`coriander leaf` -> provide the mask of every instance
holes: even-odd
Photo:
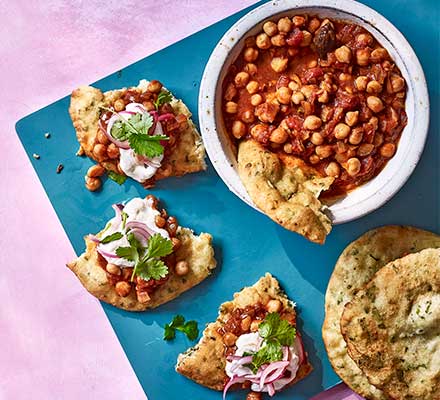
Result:
[[[122,185],[126,180],[126,176],[119,174],[118,174],[113,171],[108,171],[108,177],[120,185]]]
[[[163,339],[166,340],[171,340],[175,338],[175,329],[170,325],[172,324],[166,324],[164,328],[164,332]]]
[[[276,335],[276,339],[280,342],[281,345],[286,346],[291,346],[293,343],[296,336],[296,329],[285,320],[281,320],[281,321],[277,329]]]
[[[131,135],[128,140],[131,149],[133,149],[136,154],[145,156],[149,158],[156,157],[162,155],[164,151],[164,147],[158,141],[164,140],[168,140],[169,138],[163,135],[157,135],[153,136],[142,134],[138,134],[136,135]]]
[[[120,232],[116,232],[103,238],[101,241],[102,244],[110,243],[110,242],[121,239],[123,236],[124,235]]]
[[[176,327],[184,325],[185,319],[182,315],[176,315],[173,319],[170,325],[172,327]]]
[[[125,259],[129,261],[137,262],[139,257],[138,256],[137,249],[132,247],[118,247],[116,250],[116,254],[120,257]]]
[[[147,253],[149,258],[160,257],[164,257],[172,253],[173,249],[172,241],[163,237],[159,234],[154,234],[149,240],[147,246]]]
[[[283,356],[282,350],[282,346],[278,342],[272,341],[262,347],[258,352],[254,354],[252,359],[252,363],[248,365],[255,374],[261,366],[268,363],[281,360]]]
[[[122,120],[117,120],[113,125],[110,132],[111,136],[120,141],[126,141],[131,134],[131,132],[127,129],[128,125]]]
[[[276,329],[279,323],[279,314],[275,313],[270,313],[268,314],[267,314],[264,320],[259,326],[259,335],[263,338],[267,338],[271,336],[272,334]]]
[[[138,276],[146,281],[151,279],[158,280],[165,277],[168,273],[168,268],[162,260],[156,259],[147,259],[147,260],[137,263],[133,272]]]
[[[268,313],[263,322],[259,326],[259,334],[267,341],[274,340],[278,341],[282,345],[288,346],[292,345],[296,335],[296,331],[294,327],[290,325],[288,321],[281,319],[279,313]]]
[[[154,104],[157,110],[160,106],[166,103],[168,103],[172,101],[172,94],[168,91],[164,91],[161,91],[158,96],[156,102],[155,100]]]
[[[180,328],[176,328],[179,330],[185,333],[189,340],[196,340],[199,334],[198,325],[196,321],[192,320],[187,322],[186,322],[184,326]]]

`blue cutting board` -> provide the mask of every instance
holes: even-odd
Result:
[[[212,277],[177,299],[153,311],[142,313],[129,313],[104,304],[104,309],[143,388],[151,400],[191,399],[198,400],[221,399],[220,393],[203,388],[173,371],[177,355],[194,344],[181,335],[169,343],[162,340],[163,327],[177,313],[199,321],[201,326],[215,319],[219,304],[230,299],[235,291],[252,284],[268,270],[278,278],[288,294],[298,305],[300,329],[314,369],[312,374],[295,386],[277,395],[278,399],[306,399],[337,383],[339,379],[330,366],[321,337],[321,327],[324,317],[324,296],[327,284],[337,257],[346,245],[367,230],[385,224],[408,224],[439,232],[439,193],[438,140],[439,112],[434,112],[431,119],[431,129],[422,159],[409,181],[391,201],[379,210],[359,220],[335,227],[324,246],[312,244],[298,235],[285,230],[246,205],[228,190],[210,164],[206,172],[160,182],[152,192],[162,200],[171,214],[176,215],[182,225],[191,227],[197,232],[207,231],[213,235],[218,268]],[[111,204],[148,193],[138,184],[129,179],[122,187],[111,181],[105,183],[104,190],[93,194],[84,188],[84,175],[91,164],[90,160],[75,156],[78,145],[68,113],[69,96],[58,101],[20,120],[16,126],[18,134],[64,228],[78,255],[84,251],[83,235],[100,230],[113,214]],[[197,99],[200,80],[209,55],[222,35],[251,7],[95,83],[103,91],[137,84],[141,78],[159,79],[190,107],[197,122]],[[436,16],[438,12],[435,0],[419,2],[391,0],[387,2],[371,1],[365,2],[386,16],[406,35],[418,54],[430,82],[432,110],[439,110],[439,87],[436,83],[439,55],[431,48],[437,36]],[[244,398],[244,393],[235,393],[228,396],[231,400]],[[55,170],[60,162],[65,169],[58,175]],[[50,140],[44,138],[44,132],[51,132]],[[42,156],[39,160],[32,158],[33,152]],[[408,19],[408,8],[412,10]]]

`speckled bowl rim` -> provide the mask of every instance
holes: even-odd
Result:
[[[213,51],[207,64],[202,78],[199,96],[199,118],[200,128],[209,157],[218,174],[232,192],[253,208],[261,212],[251,200],[238,175],[236,159],[223,125],[221,109],[221,82],[227,68],[237,56],[242,47],[243,38],[260,30],[263,22],[273,17],[306,13],[352,21],[366,28],[387,49],[401,71],[407,83],[406,111],[408,116],[408,123],[403,132],[395,155],[375,178],[351,192],[344,198],[329,206],[328,211],[333,224],[345,223],[363,216],[379,208],[395,195],[410,177],[422,154],[429,128],[429,100],[426,82],[422,67],[414,51],[403,35],[386,19],[371,8],[351,0],[280,0],[269,2],[252,10],[238,21],[226,32]]]

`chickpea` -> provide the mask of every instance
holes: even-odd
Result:
[[[368,66],[369,64],[370,54],[371,50],[368,48],[364,48],[362,49],[358,49],[356,52],[356,61],[359,66]]]
[[[310,115],[305,118],[303,125],[304,129],[312,130],[316,130],[320,128],[322,124],[322,120],[318,117],[314,115]]]
[[[353,129],[351,135],[350,133],[349,142],[350,144],[357,145],[361,143],[363,136],[363,129],[360,127]]]
[[[290,81],[288,85],[289,88],[293,91],[295,91],[299,89],[300,88],[300,84],[298,84],[298,83],[294,81]]]
[[[258,331],[260,323],[263,321],[260,320],[253,320],[250,326],[251,333],[252,332],[254,332]]]
[[[114,106],[115,111],[118,112],[123,111],[125,108],[125,103],[123,99],[119,99],[115,101]]]
[[[121,275],[121,270],[118,266],[114,264],[108,263],[106,267],[106,271],[110,273],[110,274],[117,275]]]
[[[223,96],[226,101],[231,101],[236,96],[238,92],[234,84],[230,83],[227,87]]]
[[[384,107],[383,103],[381,99],[375,96],[368,96],[367,99],[367,104],[368,108],[372,110],[373,112],[378,113],[384,109]]]
[[[291,31],[292,27],[292,23],[291,21],[288,17],[284,17],[279,20],[277,25],[279,32],[287,33]]]
[[[253,138],[257,140],[257,141],[262,137],[266,137],[267,132],[268,130],[268,126],[264,124],[256,124],[251,128],[250,132]]]
[[[162,84],[160,81],[156,80],[152,80],[149,84],[148,83],[147,90],[152,93],[158,93],[160,92],[162,88]]]
[[[297,91],[292,94],[291,99],[294,104],[299,105],[305,98],[301,91]]]
[[[259,94],[254,94],[253,96],[252,94],[250,101],[252,106],[257,106],[263,102],[263,99],[261,95]]]
[[[162,228],[164,228],[166,224],[166,219],[160,215],[156,215],[155,219],[155,223],[157,227]]]
[[[314,154],[312,154],[309,158],[310,163],[312,164],[316,164],[320,162],[320,157],[318,155]]]
[[[246,125],[242,122],[243,121],[237,120],[233,122],[232,127],[232,133],[235,138],[239,139],[243,137],[246,133]]]
[[[325,172],[327,176],[336,177],[338,177],[340,173],[340,168],[338,163],[333,161],[332,160],[325,168]]]
[[[303,37],[303,38],[300,44],[300,47],[306,47],[310,45],[312,41],[312,34],[309,32],[305,30],[302,31]]]
[[[344,45],[335,50],[335,53],[334,51],[337,61],[338,61],[342,63],[350,63],[351,59],[351,52],[350,48]]]
[[[285,70],[286,70],[288,63],[288,58],[282,57],[274,57],[271,62],[271,68],[276,72],[282,72]]]
[[[181,240],[175,237],[171,238],[171,240],[173,245],[173,249],[174,251],[178,249],[181,245]]]
[[[118,295],[122,297],[125,297],[129,295],[131,290],[131,286],[130,283],[123,281],[118,281],[115,286],[115,290]]]
[[[359,45],[363,47],[371,46],[373,43],[373,38],[370,34],[366,33],[362,33],[358,35],[357,34],[356,41],[358,44]]]
[[[233,114],[237,113],[238,109],[238,107],[237,103],[230,101],[226,103],[225,107],[225,111],[230,114]]]
[[[384,157],[389,158],[393,157],[394,153],[395,153],[396,147],[393,143],[385,143],[380,149],[380,154]]]
[[[379,133],[375,133],[373,141],[374,146],[377,147],[381,146],[384,141],[384,137],[383,134]]]
[[[92,152],[94,157],[99,161],[101,161],[107,158],[107,148],[105,145],[98,143],[93,147],[93,151]]]
[[[280,87],[277,91],[277,97],[278,101],[282,104],[290,104],[292,93],[292,91],[287,87]]]
[[[249,75],[247,72],[242,72],[244,71],[240,72],[236,75],[234,80],[235,84],[238,88],[243,87],[245,87],[249,81],[250,76]]]
[[[285,153],[290,154],[293,152],[293,147],[291,143],[286,143],[285,145],[284,143],[283,149]]]
[[[223,341],[226,346],[230,347],[236,344],[237,336],[230,332],[226,332],[223,337]]]
[[[256,46],[261,49],[269,49],[272,45],[272,43],[270,38],[266,33],[262,33],[256,36]]]
[[[152,111],[156,109],[156,108],[155,104],[151,101],[146,101],[142,103],[146,110],[148,111]]]
[[[296,16],[292,17],[292,23],[293,23],[295,27],[300,27],[304,25],[306,21],[305,17],[301,16]]]
[[[243,56],[245,61],[251,63],[255,61],[258,57],[259,54],[257,49],[253,48],[254,47],[250,47],[246,49],[245,50]]]
[[[251,123],[255,120],[255,116],[252,110],[245,110],[241,115],[241,120],[246,123]]]
[[[248,74],[252,76],[256,74],[258,70],[258,69],[256,65],[252,63],[248,63],[244,68],[244,71],[248,73]]]
[[[311,137],[311,139],[310,139],[313,144],[318,146],[319,145],[323,144],[324,140],[323,136],[318,132],[314,132]]]
[[[370,81],[367,85],[366,91],[370,94],[377,94],[381,92],[382,90],[382,85],[378,82],[374,80],[372,81]]]
[[[276,46],[277,47],[282,47],[286,45],[286,43],[284,35],[278,34],[274,35],[276,36],[271,37],[271,41],[272,45]]]
[[[252,391],[247,394],[246,400],[262,400],[262,396],[261,392],[254,392]]]
[[[398,92],[404,89],[405,85],[405,82],[403,78],[397,75],[393,74],[390,79],[390,81],[393,94],[394,93]]]
[[[270,299],[266,305],[266,310],[270,313],[275,312],[279,312],[281,308],[282,304],[281,304],[280,300],[276,299]]]
[[[120,153],[119,149],[114,143],[110,143],[108,147],[107,148],[107,156],[111,159],[115,159],[119,157]]]
[[[317,60],[311,60],[307,65],[308,68],[313,68],[317,67],[318,63]]]
[[[359,111],[350,111],[346,113],[345,118],[345,122],[348,126],[353,127],[358,121],[359,115]]]
[[[187,261],[182,260],[182,261],[177,262],[175,266],[175,271],[176,275],[181,276],[187,275],[189,272],[189,266]]]
[[[94,165],[89,168],[87,172],[87,176],[93,178],[99,177],[103,175],[105,171],[104,167],[98,164],[99,165]]]
[[[355,79],[355,85],[358,91],[365,91],[367,86],[368,80],[369,79],[365,76],[360,76]]]
[[[278,29],[277,24],[276,24],[272,21],[268,21],[264,23],[263,27],[263,31],[269,36],[273,36],[277,34],[278,33]]]
[[[321,159],[329,157],[332,154],[333,150],[332,146],[330,145],[320,145],[316,147],[315,150],[316,155],[320,157]]]
[[[313,33],[319,28],[321,23],[320,23],[319,19],[318,19],[314,17],[314,18],[311,19],[308,26],[308,30],[312,33]]]
[[[274,129],[271,134],[270,137],[270,141],[274,143],[281,144],[285,143],[289,136],[287,131],[283,128],[281,127],[277,127],[279,128]]]
[[[370,59],[372,62],[376,63],[386,59],[389,57],[386,49],[379,47],[371,52]]]
[[[322,90],[318,97],[318,102],[323,103],[328,103],[329,99],[329,95],[328,91],[324,90]]]
[[[252,323],[252,318],[249,316],[247,316],[243,319],[242,320],[240,326],[242,331],[246,332],[250,329],[251,321]]]
[[[339,123],[335,126],[334,130],[335,138],[339,140],[345,139],[349,135],[351,130],[349,126],[347,124],[343,123]]]
[[[346,169],[348,173],[350,176],[354,176],[358,174],[360,171],[361,167],[361,163],[358,158],[349,158],[347,162]]]
[[[357,154],[362,157],[368,156],[373,150],[374,149],[374,145],[369,143],[362,143],[357,150]]]
[[[108,145],[110,142],[109,138],[107,137],[105,133],[100,130],[99,130],[97,134],[97,141],[102,144],[104,145]]]

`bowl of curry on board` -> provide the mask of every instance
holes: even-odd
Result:
[[[380,207],[400,189],[412,173],[422,153],[428,129],[429,101],[423,70],[413,50],[402,34],[385,18],[370,8],[353,1],[300,1],[282,0],[267,3],[251,11],[231,27],[215,48],[207,64],[202,80],[199,98],[200,127],[210,159],[221,178],[233,192],[250,206],[265,213],[277,223],[315,242],[323,243],[332,225],[354,220]]]

